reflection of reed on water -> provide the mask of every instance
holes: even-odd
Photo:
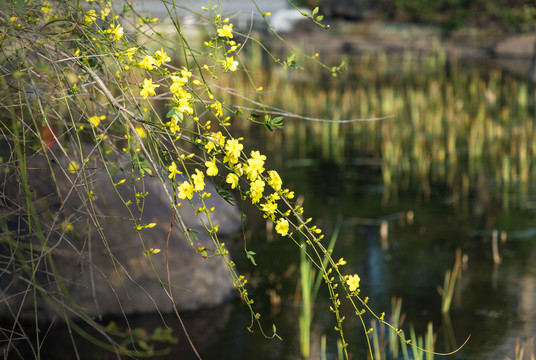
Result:
[[[496,70],[480,71],[475,67],[461,67],[440,54],[426,57],[404,54],[401,63],[392,65],[387,54],[362,57],[349,63],[349,74],[334,79],[320,71],[309,73],[287,70],[300,75],[289,84],[287,73],[283,77],[281,68],[273,68],[251,75],[255,86],[263,86],[262,99],[274,107],[312,118],[320,118],[333,121],[320,122],[286,116],[284,131],[276,136],[269,134],[269,141],[281,145],[285,152],[298,155],[302,158],[317,156],[337,162],[349,164],[364,158],[379,160],[387,199],[401,190],[416,190],[424,197],[429,197],[432,184],[449,187],[454,203],[464,199],[478,187],[481,177],[489,179],[494,194],[501,195],[503,207],[524,206],[528,195],[530,179],[534,177],[531,165],[536,143],[530,140],[534,137],[534,117],[529,92],[532,85]],[[251,94],[252,84],[246,77],[234,76],[228,83],[240,94]],[[255,107],[240,97],[224,94],[225,104],[250,109]],[[359,122],[334,122],[339,120],[376,118],[392,116],[384,120]],[[255,61],[255,56],[250,56],[250,61]]]

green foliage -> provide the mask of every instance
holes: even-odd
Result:
[[[369,1],[367,5],[371,15],[367,15],[371,20],[378,19],[394,21],[398,22],[403,21],[440,25],[447,29],[457,29],[468,25],[487,26],[491,25],[503,27],[507,30],[531,31],[536,27],[536,6],[532,0],[498,0],[494,1],[482,0],[379,0],[377,1]],[[342,0],[330,2],[319,0],[300,0],[293,3],[313,10],[312,15],[304,15],[318,22],[322,21],[323,16],[317,16],[318,8],[341,6],[340,2],[347,6],[360,6],[361,0],[346,1]]]
[[[469,25],[497,25],[506,27],[515,26],[528,31],[536,25],[536,7],[533,2],[522,0],[515,1],[503,0],[495,1],[475,0],[380,0],[377,6],[378,13],[386,16],[390,19],[416,22],[441,24],[447,28],[458,28]]]

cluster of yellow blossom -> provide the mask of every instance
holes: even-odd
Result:
[[[171,60],[163,49],[156,51],[154,55],[147,55],[136,64],[141,68],[150,71],[160,66],[164,63],[171,61]],[[151,77],[148,79],[144,79],[144,82],[140,91],[140,94],[144,99],[150,96],[155,96],[156,94],[155,89],[161,85],[159,84],[154,84]],[[133,62],[134,60],[134,55],[139,48],[129,48],[124,54],[128,60],[128,61]]]
[[[241,142],[242,138],[226,138],[220,131],[206,134],[203,139],[205,152],[212,156],[204,162],[206,175],[212,177],[221,174],[217,166],[220,161],[229,171],[227,175],[223,175],[230,189],[241,188],[240,183],[241,178],[249,187],[245,192],[253,204],[257,204],[265,217],[269,218],[276,223],[276,232],[283,236],[289,235],[290,223],[287,218],[290,214],[289,210],[276,222],[276,216],[278,212],[278,206],[277,201],[284,197],[291,200],[295,194],[287,189],[283,189],[281,177],[275,170],[265,170],[265,164],[266,156],[255,150],[251,151],[249,158],[243,154],[244,146]],[[195,174],[191,176],[191,182],[185,181],[179,187],[179,197],[191,199],[193,192],[200,192],[204,186],[203,173],[195,168]],[[169,172],[169,177],[173,179],[178,172],[176,165],[173,161],[168,168]],[[274,190],[267,194],[266,189],[267,185]]]
[[[51,13],[52,11],[51,5],[49,1],[48,0],[43,2],[43,6],[41,7],[41,11],[45,14]]]
[[[165,124],[169,129],[169,131],[173,134],[180,132],[179,122],[182,118],[183,114],[191,115],[194,111],[192,105],[194,101],[192,95],[184,87],[190,80],[192,76],[191,72],[185,68],[182,68],[181,70],[170,75],[172,83],[169,87],[170,91],[173,95],[172,101],[174,105],[173,110],[176,114],[176,116],[171,116],[171,119]]]
[[[93,24],[97,19],[97,17],[96,10],[92,9],[88,11],[87,11],[84,17],[85,21],[86,24],[89,25]]]
[[[109,5],[107,1],[102,0],[97,2],[95,1],[90,1],[86,0],[86,2],[95,4],[100,7],[99,12],[94,8],[87,10],[84,14],[84,23],[89,26],[97,22],[97,19],[100,18],[103,22],[110,15],[111,9],[110,3]],[[115,24],[111,23],[109,28],[103,31],[97,25],[97,31],[108,35],[109,38],[118,41],[124,36],[124,30],[122,26],[118,23]],[[45,7],[42,8],[43,12],[50,12],[51,10],[49,7],[49,1],[44,2]],[[117,20],[118,16],[115,16],[113,20]],[[45,9],[50,9],[46,11]]]
[[[104,21],[108,15],[109,15],[111,10],[108,4],[102,9],[100,11],[98,15],[95,9],[91,9],[86,12],[84,16],[84,20],[87,25],[91,25],[96,22],[99,15],[101,20]],[[119,27],[116,31],[118,38],[115,39],[118,40],[122,37],[123,31],[123,30],[119,25]],[[121,36],[119,36],[119,33],[121,33]]]
[[[112,39],[113,39],[117,41],[121,39],[124,34],[124,31],[120,24],[112,24],[109,29],[105,30],[104,33],[109,34],[111,40]]]
[[[209,47],[217,48],[221,47],[218,45],[219,41],[220,41],[228,45],[228,49],[225,53],[225,58],[217,61],[221,64],[224,72],[230,71],[233,72],[237,70],[239,63],[235,59],[233,53],[241,46],[233,40],[234,36],[233,24],[229,22],[229,18],[221,20],[219,13],[215,18],[215,24],[217,28],[217,36],[209,41],[205,42],[205,45]],[[201,9],[208,11],[210,10],[204,7]]]
[[[251,158],[247,159],[247,164],[244,169],[248,179],[254,181],[257,179],[258,175],[264,172],[264,162],[266,159],[266,155],[261,155],[259,151],[251,151]]]

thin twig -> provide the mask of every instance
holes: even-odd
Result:
[[[195,354],[196,354],[197,358],[201,360],[201,358],[196,348],[191,339],[184,323],[180,315],[176,306],[172,290],[171,283],[168,257],[169,251],[168,253],[169,241],[171,235],[175,217],[176,213],[176,210],[174,206],[173,214],[168,233],[166,240],[165,258],[167,275],[167,279],[169,296],[171,300],[172,306],[181,326],[190,345]]]

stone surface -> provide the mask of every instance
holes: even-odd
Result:
[[[523,35],[512,36],[505,39],[497,43],[493,50],[496,57],[503,58],[512,58],[531,59],[534,53],[536,42],[536,34],[521,34]]]
[[[172,310],[172,303],[167,292],[169,270],[175,303],[180,310],[191,310],[218,305],[232,297],[234,287],[221,256],[210,256],[215,248],[203,224],[186,200],[179,208],[180,215],[190,234],[196,234],[188,243],[177,222],[173,225],[168,247],[168,260],[166,264],[166,241],[173,217],[173,210],[158,177],[146,176],[133,184],[129,181],[131,164],[123,155],[110,160],[118,162],[109,171],[115,183],[126,177],[126,182],[116,187],[121,191],[116,192],[101,161],[90,161],[81,173],[73,174],[65,171],[71,158],[80,159],[80,155],[70,151],[68,158],[60,154],[51,162],[52,173],[43,155],[35,156],[28,161],[28,175],[37,217],[40,221],[41,231],[31,230],[27,223],[24,194],[17,193],[13,174],[6,180],[3,194],[2,218],[7,220],[9,234],[0,245],[1,267],[4,271],[0,275],[0,315],[4,318],[30,318],[34,316],[31,280],[18,264],[20,260],[14,254],[23,257],[30,274],[34,266],[37,281],[47,295],[37,297],[37,306],[40,319],[52,318],[63,312],[70,318],[82,313],[91,317],[110,314],[129,314]],[[240,220],[237,210],[220,198],[212,186],[206,190],[213,194],[207,201],[207,207],[214,206],[216,210],[211,215],[212,224],[219,225],[219,237],[232,234],[239,228]],[[131,219],[139,217],[142,224],[155,222],[157,226],[137,232]],[[147,192],[144,202],[137,207],[135,192]],[[196,249],[204,246],[209,249],[205,259]],[[151,248],[161,249],[160,253],[146,256],[145,252]],[[72,230],[64,231],[66,219],[73,226]],[[89,202],[88,191],[93,191],[95,201]],[[85,147],[84,157],[92,151],[91,147]],[[132,201],[128,209],[122,202]]]
[[[406,23],[389,23],[378,21],[345,21],[328,19],[323,22],[330,25],[329,32],[315,26],[307,31],[295,33],[286,40],[297,45],[307,44],[307,49],[311,52],[317,52],[325,57],[335,55],[339,58],[346,56],[360,55],[368,53],[382,52],[390,55],[411,52],[419,54],[432,54],[440,52],[450,59],[455,59],[460,62],[477,63],[483,66],[498,67],[520,77],[531,78],[531,63],[534,62],[534,78],[536,78],[536,63],[533,59],[536,41],[536,33],[512,35],[499,28],[493,27],[485,28],[469,27],[447,32],[437,26]]]

